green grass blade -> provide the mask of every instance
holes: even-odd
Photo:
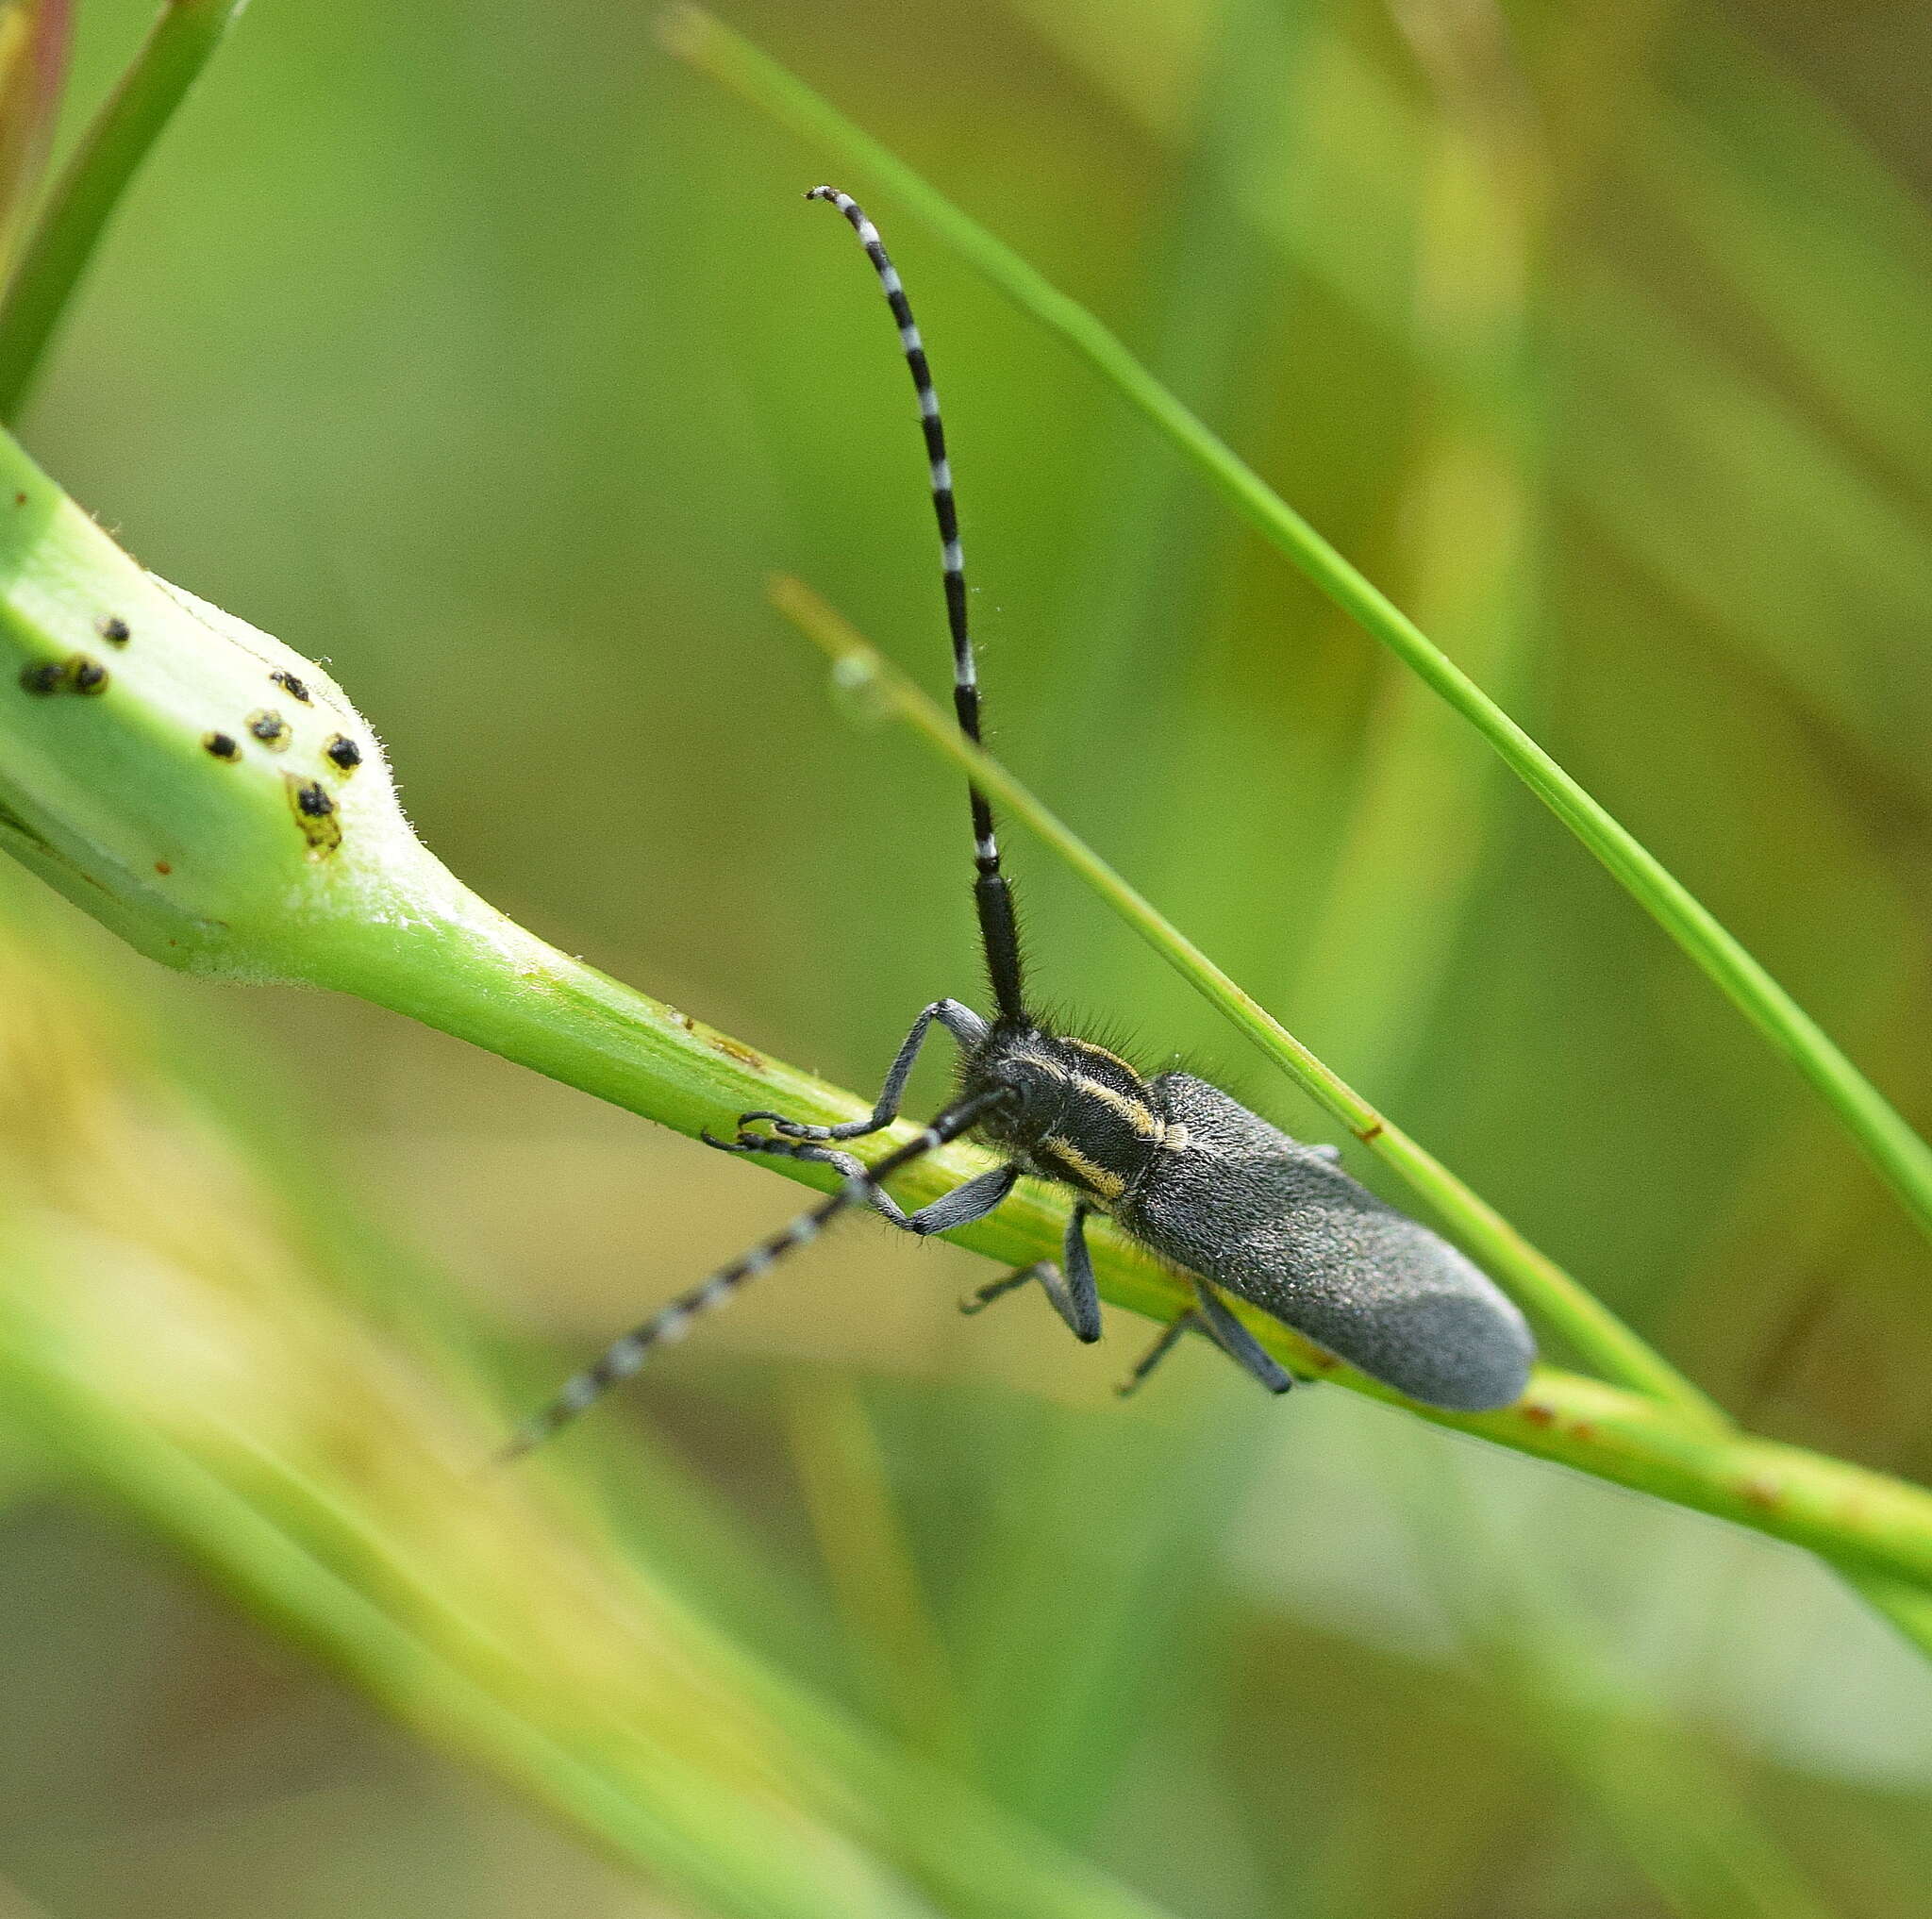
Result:
[[[73,17],[72,0],[9,0],[0,17],[0,275],[11,262],[53,142],[71,46]]]
[[[1817,1091],[1923,1229],[1932,1235],[1932,1151],[1802,1008],[1668,870],[1426,637],[1409,618],[1327,542],[1199,419],[1151,375],[1113,333],[783,68],[700,9],[679,7],[668,18],[664,35],[674,50],[796,130],[818,140],[882,182],[1024,311],[1056,332],[1193,461],[1252,526],[1341,609],[1386,645],[1482,734],[1495,751]]]
[[[168,0],[140,51],[86,133],[42,212],[0,305],[0,421],[16,422],[59,322],[124,192],[243,7],[245,0]]]
[[[1512,1548],[1466,1477],[1465,1462],[1442,1453],[1384,1448],[1384,1477],[1416,1540],[1414,1561],[1469,1658],[1513,1710],[1520,1738],[1549,1755],[1674,1912],[1695,1919],[1827,1919],[1830,1913],[1772,1827],[1760,1819],[1710,1753],[1617,1658],[1551,1567]]]

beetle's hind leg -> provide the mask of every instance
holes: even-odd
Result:
[[[1233,1360],[1272,1393],[1282,1393],[1293,1388],[1295,1378],[1271,1356],[1224,1303],[1209,1285],[1196,1278],[1194,1282],[1197,1313],[1216,1343]]]
[[[1194,1309],[1189,1309],[1170,1322],[1148,1351],[1115,1390],[1118,1396],[1124,1398],[1132,1395],[1179,1342],[1187,1331],[1203,1324],[1200,1313]]]
[[[1190,1274],[1196,1303],[1174,1320],[1117,1390],[1121,1397],[1133,1393],[1191,1328],[1207,1334],[1233,1360],[1274,1393],[1288,1393],[1295,1383],[1292,1376],[1273,1359],[1206,1282]]]
[[[1066,1326],[1085,1343],[1098,1341],[1102,1330],[1097,1287],[1083,1231],[1089,1209],[1075,1206],[1063,1237],[1061,1268],[1043,1261],[1016,1271],[975,1291],[960,1303],[961,1312],[976,1313],[1001,1296],[1037,1279]]]
[[[868,1136],[885,1128],[898,1117],[906,1085],[932,1024],[941,1025],[962,1048],[971,1049],[984,1043],[988,1030],[986,1022],[960,1002],[947,999],[928,1005],[918,1016],[896,1055],[871,1114],[862,1119],[828,1126],[791,1120],[773,1110],[753,1110],[739,1115],[741,1132],[753,1121],[763,1121],[787,1139],[814,1142],[845,1141]],[[709,1142],[732,1149],[731,1143]],[[745,1150],[741,1140],[735,1149]]]

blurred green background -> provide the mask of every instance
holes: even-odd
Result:
[[[1932,155],[1921,114],[1932,16],[1893,7],[1401,0],[1024,0],[936,8],[769,0],[728,15],[1105,318],[1683,876],[1923,1126],[1932,1116],[1924,1022],[1931,908]],[[327,662],[385,736],[422,835],[472,886],[544,937],[732,1033],[869,1093],[919,1005],[975,988],[962,795],[918,747],[829,701],[816,657],[764,607],[766,575],[797,572],[935,688],[944,679],[935,559],[909,393],[872,278],[838,222],[799,199],[828,163],[666,55],[634,0],[258,0],[125,205],[24,428],[33,454],[150,566]],[[1932,1876],[1932,1674],[1802,1556],[1321,1390],[1266,1405],[1208,1351],[1187,1351],[1128,1409],[1110,1394],[1146,1328],[1077,1349],[1035,1296],[966,1323],[952,1309],[982,1263],[858,1226],[719,1318],[606,1415],[640,1550],[720,1629],[1178,1914],[1452,1918],[1924,1912]],[[1920,1479],[1932,1474],[1924,1247],[1801,1085],[1481,746],[1241,530],[1142,424],[855,177],[921,313],[948,412],[995,747],[1250,990],[1754,1427]],[[0,1915],[577,1914],[687,1911],[408,1738],[125,1527],[20,1462],[0,1482]],[[425,1290],[526,1343],[540,1382],[791,1210],[793,1188],[356,1002],[168,977],[12,872],[1,875],[0,1132],[12,1179],[58,1149],[38,1076],[84,1021],[90,1074],[126,1072],[136,1134],[165,1082],[281,1197],[281,1229],[378,1297]],[[1037,974],[1050,1002],[1102,1013],[1151,1067],[1180,1054],[1304,1135],[1322,1123],[1046,858],[1010,835]],[[91,104],[139,39],[145,0],[88,0],[72,97]]]

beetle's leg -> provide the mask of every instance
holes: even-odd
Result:
[[[891,1225],[924,1236],[970,1224],[993,1210],[1008,1196],[1020,1175],[1017,1168],[1004,1165],[974,1177],[926,1206],[909,1214],[881,1187],[874,1186],[867,1195],[872,1205]],[[729,1150],[791,1158],[830,1165],[849,1178],[864,1175],[868,1168],[855,1155],[808,1142],[747,1133],[732,1143],[708,1142]]]
[[[961,1302],[961,1311],[972,1314],[1030,1280],[1038,1280],[1062,1320],[1082,1343],[1092,1343],[1101,1337],[1101,1317],[1095,1279],[1083,1228],[1090,1209],[1075,1205],[1063,1236],[1062,1271],[1049,1262],[1038,1262],[981,1287]]]
[[[1198,1310],[1190,1308],[1166,1327],[1155,1343],[1127,1377],[1115,1389],[1118,1396],[1126,1397],[1136,1393],[1147,1377],[1174,1348],[1187,1331],[1202,1324]]]
[[[1191,1275],[1196,1304],[1171,1323],[1117,1391],[1122,1397],[1133,1393],[1174,1346],[1186,1331],[1199,1328],[1247,1372],[1274,1393],[1287,1393],[1296,1381],[1259,1344],[1207,1283]]]
[[[1084,1343],[1093,1343],[1101,1337],[1101,1314],[1095,1278],[1083,1230],[1091,1209],[1075,1204],[1069,1219],[1062,1243],[1063,1280],[1049,1267],[1041,1277],[1041,1285],[1069,1328]]]
[[[982,1018],[959,1002],[948,999],[927,1005],[920,1013],[895,1057],[871,1114],[864,1119],[828,1126],[794,1121],[774,1111],[757,1110],[739,1115],[741,1132],[753,1121],[766,1121],[779,1133],[793,1140],[843,1141],[868,1136],[884,1128],[898,1117],[904,1090],[931,1025],[937,1022],[963,1047],[970,1049],[983,1043],[988,1029]],[[720,1142],[706,1136],[708,1143],[727,1150],[748,1150],[741,1142]]]
[[[984,1284],[959,1301],[960,1313],[971,1316],[977,1313],[1000,1298],[1054,1270],[1050,1262],[1041,1261],[1011,1272],[1003,1277]]]
[[[1271,1392],[1280,1393],[1290,1391],[1295,1383],[1292,1376],[1269,1354],[1206,1282],[1194,1278],[1198,1315],[1205,1328],[1225,1353]]]
[[[970,1224],[991,1213],[1006,1199],[1020,1176],[1017,1167],[1002,1165],[971,1179],[906,1217],[906,1228],[922,1236],[940,1233]]]

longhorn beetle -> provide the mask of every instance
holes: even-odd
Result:
[[[961,1305],[970,1313],[1035,1280],[1078,1340],[1097,1341],[1102,1320],[1084,1225],[1097,1211],[1186,1274],[1193,1301],[1160,1335],[1120,1390],[1132,1391],[1190,1329],[1199,1330],[1274,1393],[1294,1383],[1219,1296],[1232,1293],[1407,1396],[1444,1410],[1486,1410],[1512,1403],[1524,1390],[1535,1347],[1519,1310],[1459,1252],[1341,1172],[1336,1147],[1295,1143],[1213,1085],[1178,1071],[1148,1079],[1103,1046],[1054,1030],[1027,1006],[1013,905],[986,794],[969,785],[975,860],[974,901],[994,1012],[990,1021],[952,998],[924,1008],[898,1051],[870,1115],[841,1126],[809,1125],[763,1110],[741,1114],[735,1140],[705,1139],[724,1151],[787,1156],[831,1165],[845,1176],[824,1200],[623,1336],[523,1427],[510,1453],[525,1451],[574,1418],[704,1313],[817,1236],[841,1212],[867,1203],[896,1227],[924,1236],[968,1225],[999,1207],[1024,1173],[1069,1188],[1074,1195],[1058,1264],[1034,1263],[981,1287]],[[951,467],[927,359],[899,276],[870,220],[845,192],[820,185],[805,197],[832,204],[858,233],[890,305],[917,396],[941,548],[958,723],[967,740],[980,741],[979,699]],[[919,1136],[867,1166],[842,1146],[894,1123],[914,1060],[935,1024],[961,1048],[957,1095]],[[883,1189],[886,1179],[943,1144],[971,1133],[1002,1154],[1005,1162],[908,1215]]]

